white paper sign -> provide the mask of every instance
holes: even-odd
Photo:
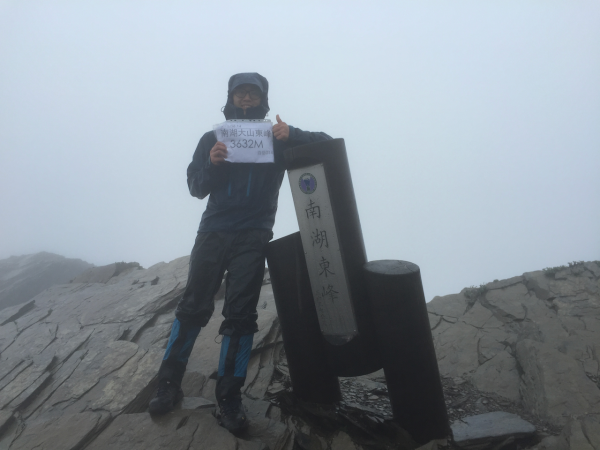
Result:
[[[269,120],[229,120],[213,127],[215,135],[218,141],[222,142],[227,146],[228,156],[225,160],[234,163],[274,163],[272,127],[272,122]]]

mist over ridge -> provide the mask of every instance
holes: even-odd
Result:
[[[404,259],[420,265],[427,299],[521,273],[578,261],[600,260],[600,132],[600,56],[600,7],[595,1],[542,3],[458,4],[381,2],[377,8],[364,4],[289,5],[272,2],[257,4],[253,11],[263,24],[252,29],[249,48],[232,29],[231,11],[247,11],[249,4],[240,2],[166,4],[134,2],[120,5],[94,1],[83,4],[3,2],[0,6],[0,136],[0,259],[46,251],[102,266],[118,261],[138,261],[144,268],[189,254],[206,201],[190,197],[184,175],[200,136],[222,120],[227,80],[235,72],[258,71],[269,79],[271,114],[305,130],[322,131],[346,141],[368,259]],[[274,232],[276,239],[298,230],[287,179],[283,182]]]

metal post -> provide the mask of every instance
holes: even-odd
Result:
[[[390,260],[368,262],[364,267],[365,279],[372,308],[372,314],[392,407],[394,418],[418,443],[425,443],[434,439],[444,439],[450,435],[450,430],[443,392],[428,316],[419,267],[411,262]]]
[[[294,393],[300,400],[316,403],[334,403],[341,400],[341,395],[339,382],[328,356],[325,339],[321,333],[299,233],[294,233],[269,243],[267,247],[267,258],[273,291],[278,314]]]

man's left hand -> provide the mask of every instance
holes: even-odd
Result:
[[[279,115],[276,115],[277,124],[273,126],[273,136],[277,139],[284,142],[288,140],[289,136],[289,126],[284,122],[280,119]]]

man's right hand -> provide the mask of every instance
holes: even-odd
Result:
[[[223,163],[228,156],[228,152],[226,146],[223,142],[218,141],[213,147],[210,151],[210,159],[211,163],[215,165],[219,165]]]

